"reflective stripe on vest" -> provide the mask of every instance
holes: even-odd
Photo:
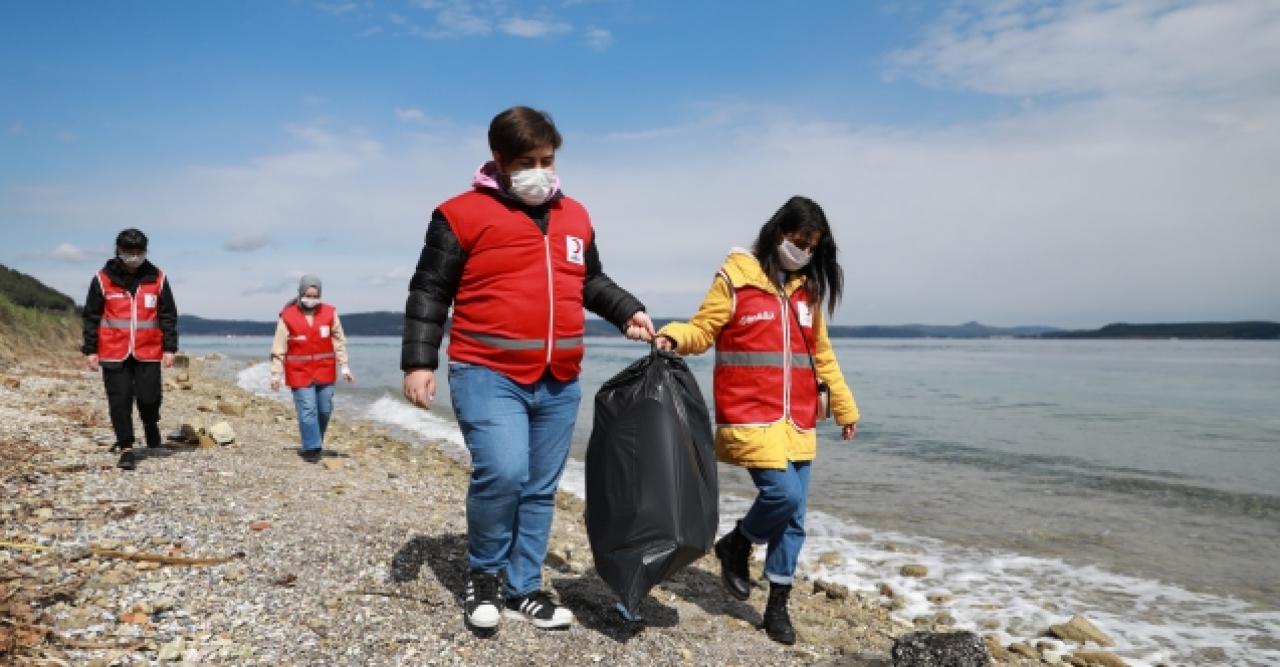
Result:
[[[456,332],[488,346],[500,349],[513,350],[539,350],[545,348],[545,339],[512,339],[486,334],[481,334],[458,330]],[[585,343],[583,337],[556,338],[554,345],[558,349],[569,349],[581,346]]]
[[[285,355],[285,361],[308,361],[329,359],[337,357],[335,353],[318,353],[320,354],[306,355]]]
[[[102,319],[100,325],[108,328],[129,329],[133,324],[130,320],[116,319]],[[143,320],[136,323],[136,329],[155,329],[160,327],[158,320]]]
[[[730,366],[783,368],[785,360],[784,353],[768,352],[722,351],[717,350],[715,361],[717,365]],[[802,353],[791,353],[791,367],[806,368],[811,368],[813,364],[810,355]]]

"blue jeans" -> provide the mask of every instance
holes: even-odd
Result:
[[[506,568],[507,596],[516,597],[541,589],[541,566],[545,558],[554,510],[555,494],[566,462],[581,395],[578,381],[543,380],[523,385],[481,365],[449,363],[449,382],[453,407],[473,462],[466,504],[470,569],[493,574]]]
[[[292,390],[301,437],[303,450],[317,450],[321,448],[325,431],[333,410],[333,402],[334,384],[318,385],[314,383],[307,387]]]
[[[758,490],[757,497],[741,523],[741,530],[750,541],[756,544],[768,543],[764,570],[766,578],[773,583],[790,585],[793,581],[798,555],[805,539],[804,524],[810,475],[810,462],[789,462],[786,470],[768,469],[750,469],[749,472]]]

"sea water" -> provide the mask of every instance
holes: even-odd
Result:
[[[1090,618],[1117,640],[1116,652],[1137,664],[1280,664],[1280,385],[1280,343],[1239,341],[838,340],[834,348],[863,413],[857,439],[845,443],[832,423],[821,424],[819,454],[813,470],[803,564],[819,576],[865,590],[887,582],[909,602],[898,614],[909,620],[945,609],[965,628],[997,623],[1007,638],[1031,638],[1078,612]],[[399,339],[357,336],[348,343],[357,384],[340,386],[337,401],[340,414],[386,423],[465,458],[465,448],[451,411],[443,372],[432,411],[417,410],[400,398]],[[582,376],[583,396],[571,461],[561,488],[583,494],[581,461],[592,424],[592,396],[601,383],[649,350],[646,346],[617,339],[591,338]],[[267,339],[194,337],[182,341],[191,353],[218,352],[228,356],[241,386],[268,395]],[[722,465],[722,531],[744,512],[754,491],[740,469]],[[710,405],[711,358],[688,359]],[[926,564],[929,576],[919,580],[899,575],[902,564]],[[927,602],[931,592],[955,596],[944,608]]]

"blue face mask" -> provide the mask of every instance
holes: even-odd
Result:
[[[137,269],[145,262],[146,256],[145,252],[143,253],[120,253],[116,256],[128,269]]]
[[[300,297],[299,302],[303,308],[308,310],[316,308],[321,302],[320,298],[316,297]]]

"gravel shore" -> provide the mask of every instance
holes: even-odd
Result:
[[[800,576],[791,611],[801,639],[793,648],[775,644],[758,629],[765,597],[759,590],[744,604],[723,592],[714,558],[704,558],[654,590],[641,609],[645,624],[627,624],[612,611],[613,596],[592,570],[580,499],[561,493],[543,581],[578,618],[568,631],[545,631],[507,620],[493,637],[477,637],[462,625],[460,595],[466,570],[464,504],[467,468],[431,443],[410,445],[375,425],[334,419],[322,463],[308,464],[297,457],[297,430],[291,406],[257,397],[216,378],[198,358],[186,369],[167,369],[162,431],[175,433],[183,422],[228,423],[236,433],[234,442],[144,450],[137,471],[117,470],[100,376],[49,363],[12,367],[0,383],[0,587],[0,655],[21,664],[242,664],[249,665],[554,664],[769,665],[792,664],[888,665],[894,637],[919,628],[891,616],[891,591],[850,591]],[[1021,665],[1016,654],[1000,662]]]

